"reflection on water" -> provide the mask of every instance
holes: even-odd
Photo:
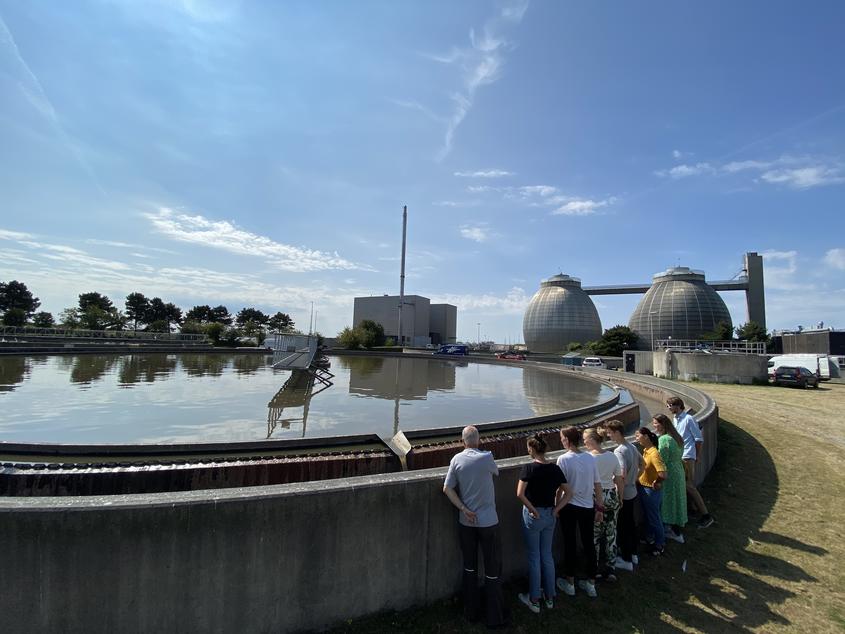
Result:
[[[456,364],[437,360],[403,358],[353,357],[339,357],[338,362],[340,367],[350,371],[349,393],[365,396],[393,400],[397,398],[405,400],[425,399],[430,392],[454,390]],[[464,361],[463,366],[468,366]]]
[[[398,429],[409,430],[524,418],[587,405],[610,396],[611,390],[601,385],[532,368],[483,364],[454,360],[369,357],[331,357],[334,384],[328,387],[304,374],[272,369],[269,356],[254,354],[191,354],[141,354],[40,357],[0,357],[0,440],[61,443],[131,443],[218,442],[373,433],[389,438]]]
[[[589,405],[599,401],[603,386],[599,383],[585,380],[565,380],[569,378],[557,373],[527,368],[523,375],[523,387],[525,396],[532,410],[536,416],[545,416],[566,410]]]

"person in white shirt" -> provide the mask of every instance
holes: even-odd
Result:
[[[683,440],[684,447],[682,456],[684,467],[687,495],[700,516],[698,523],[698,528],[706,528],[712,525],[715,520],[709,512],[705,503],[694,483],[694,476],[695,466],[698,462],[703,444],[703,438],[700,428],[694,418],[686,411],[683,400],[678,396],[667,398],[666,405],[672,414],[675,428]]]
[[[583,441],[586,448],[594,458],[600,481],[602,492],[601,503],[604,507],[603,520],[594,524],[594,540],[598,564],[600,564],[602,552],[604,552],[605,564],[603,568],[599,565],[602,578],[611,581],[616,579],[614,571],[617,557],[617,516],[622,505],[624,482],[621,465],[613,452],[605,451],[602,446],[603,438],[599,431],[594,428],[583,431]]]
[[[558,510],[563,538],[564,555],[563,559],[564,577],[557,578],[557,588],[569,596],[575,595],[575,573],[577,561],[576,546],[576,530],[580,532],[582,546],[586,560],[586,579],[579,580],[578,585],[590,597],[596,597],[595,582],[597,567],[593,524],[602,520],[603,507],[601,486],[594,458],[591,454],[580,451],[581,433],[576,427],[571,426],[560,430],[562,445],[567,451],[558,458],[557,464],[563,473],[571,490],[572,497],[562,509]]]

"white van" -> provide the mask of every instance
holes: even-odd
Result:
[[[830,380],[831,376],[835,377],[839,377],[839,370],[838,366],[834,360],[823,354],[791,354],[772,357],[768,363],[768,372],[770,380],[774,377],[774,373],[777,368],[781,366],[787,366],[804,367],[811,371],[822,381]]]

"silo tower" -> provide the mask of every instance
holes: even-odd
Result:
[[[730,314],[725,303],[715,290],[706,283],[704,273],[684,267],[674,267],[653,276],[652,285],[639,302],[629,321],[629,327],[639,335],[639,348],[644,350],[653,349],[653,342],[662,339],[698,339],[705,333],[713,331],[720,321],[732,325]]]
[[[523,323],[523,334],[525,343],[531,352],[560,353],[566,352],[570,343],[575,342],[582,343],[599,339],[602,334],[602,327],[595,305],[587,294],[582,290],[580,279],[559,273],[541,282],[540,288],[530,301],[525,313]]]

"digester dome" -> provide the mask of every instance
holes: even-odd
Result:
[[[582,343],[599,339],[602,333],[601,323],[596,309],[590,297],[582,290],[580,279],[559,273],[541,282],[541,286],[528,305],[523,319],[523,334],[525,343],[531,352],[566,353],[569,344],[573,342]]]
[[[640,301],[630,318],[629,327],[639,335],[639,349],[651,349],[651,342],[663,339],[699,339],[703,334],[713,331],[720,321],[732,325],[731,316],[725,303],[715,290],[706,284],[704,273],[684,267],[674,267],[653,276],[652,285]]]

